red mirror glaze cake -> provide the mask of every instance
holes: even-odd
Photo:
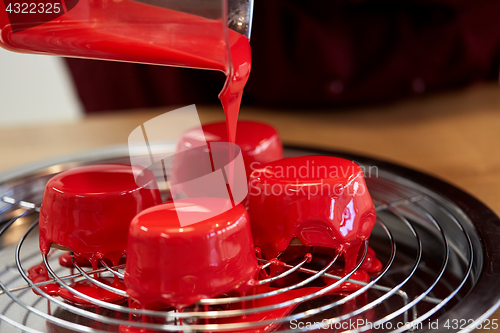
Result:
[[[161,303],[181,309],[198,301],[202,298],[211,297],[234,290],[243,292],[252,286],[258,270],[247,211],[241,204],[209,219],[182,228],[177,215],[177,210],[203,216],[213,207],[220,206],[220,201],[225,199],[210,198],[198,199],[194,205],[189,199],[178,200],[147,209],[136,216],[130,226],[127,255],[127,261],[124,281],[127,287],[127,293],[144,308],[154,304]]]
[[[80,167],[60,173],[49,180],[47,184],[40,213],[39,226],[40,250],[46,255],[52,246],[70,250],[76,254],[84,257],[91,261],[95,268],[98,258],[106,258],[117,264],[126,251],[129,224],[137,213],[147,208],[161,203],[160,193],[156,187],[156,182],[152,173],[148,170],[144,170],[140,176],[142,186],[137,186],[131,165],[111,164],[104,164]]]
[[[264,123],[253,121],[238,121],[236,137],[235,143],[241,148],[246,171],[248,177],[253,169],[259,168],[262,165],[283,158],[283,147],[278,133],[275,128],[270,125]],[[203,125],[202,128],[206,142],[224,142],[228,142],[226,124],[225,122],[216,122]],[[183,151],[193,147],[204,146],[205,142],[200,142],[200,131],[194,130],[184,134],[179,143],[178,151]]]
[[[273,258],[286,249],[293,238],[297,238],[306,246],[318,246],[338,249],[342,251],[346,260],[345,270],[350,270],[354,268],[361,243],[368,238],[375,223],[376,213],[365,183],[362,169],[354,162],[336,157],[320,156],[302,156],[304,157],[289,158],[269,163],[251,174],[249,182],[249,211],[255,245],[260,247],[267,260]]]

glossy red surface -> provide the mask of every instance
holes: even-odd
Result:
[[[78,4],[68,12],[56,19],[23,31],[13,32],[5,12],[0,11],[0,27],[1,31],[0,46],[13,51],[79,57],[198,68],[224,71],[228,79],[219,97],[223,105],[226,116],[229,135],[229,139],[234,142],[238,115],[243,89],[248,79],[251,67],[251,53],[248,38],[232,30],[228,30],[229,58],[223,32],[223,21],[205,18],[139,2],[127,0],[118,1],[104,0],[80,0]]]
[[[383,267],[382,263],[377,259],[375,251],[370,247],[368,245],[366,256],[360,268],[362,270],[370,274],[374,274],[380,271]],[[325,266],[335,254],[336,249],[315,247],[312,250],[313,255],[317,258],[322,256],[324,261]],[[362,245],[358,254],[358,260],[361,260],[364,253],[364,248]]]
[[[292,238],[296,237],[306,246],[318,246],[340,249],[343,253],[346,261],[345,270],[351,270],[356,264],[357,254],[363,240],[368,238],[374,225],[376,216],[374,207],[366,186],[361,168],[355,163],[341,158],[324,156],[306,156],[302,157],[290,158],[272,162],[253,172],[249,181],[249,211],[255,245],[261,248],[265,258],[273,258],[286,249]]]
[[[125,254],[127,242],[129,224],[137,213],[147,208],[162,203],[153,175],[147,169],[142,175],[145,179],[143,188],[136,185],[131,165],[105,164],[76,168],[59,174],[50,179],[47,184],[40,213],[39,226],[40,249],[45,255],[49,252],[51,245],[57,245],[71,250],[76,254],[90,260],[95,269],[99,258],[107,258],[114,264],[118,264],[121,257]]]
[[[376,256],[376,252],[370,247],[368,247],[367,254],[365,259],[362,264],[360,268],[368,273],[372,274],[375,273],[379,272],[382,270],[383,266],[381,262]]]
[[[49,279],[48,273],[43,263],[41,263],[32,267],[28,269],[28,278],[34,283],[38,283],[48,281]],[[57,297],[60,288],[57,283],[45,284],[47,285],[40,286],[40,289],[45,292],[52,296],[56,295]],[[39,294],[35,291],[34,291],[37,295]]]
[[[74,265],[72,260],[72,256],[73,256],[77,264],[81,267],[88,267],[92,268],[92,263],[86,258],[82,256],[74,255],[73,255],[69,252],[65,252],[59,256],[59,265],[63,267],[73,269]],[[119,263],[120,265],[125,264],[126,258],[124,255],[120,260]],[[99,262],[97,265],[98,269],[100,267],[105,267]],[[106,264],[111,265],[110,261]]]
[[[69,282],[71,288],[75,289],[80,292],[95,299],[111,303],[123,303],[127,298],[99,287],[92,283],[91,281],[85,279],[70,283]],[[52,283],[39,286],[40,289],[51,296],[59,296],[72,303],[89,306],[94,306],[93,304],[77,296],[73,293],[62,287],[57,283]],[[28,277],[32,282],[37,283],[48,281],[49,279],[48,273],[43,263],[31,267],[28,271]],[[101,282],[118,289],[125,290],[124,284],[113,278],[108,278],[98,277],[97,279]]]
[[[245,166],[247,177],[249,177],[251,171],[258,168],[262,165],[283,158],[283,147],[278,133],[274,127],[264,123],[253,121],[244,121],[238,121],[238,129],[235,142],[241,149]],[[216,122],[203,125],[202,128],[206,142],[228,142],[226,122]],[[200,136],[197,130],[189,132],[185,133],[179,141],[177,151],[183,151],[189,149],[189,147],[197,147],[205,144],[200,141]]]
[[[130,226],[127,255],[127,262],[124,279],[128,294],[143,307],[160,302],[180,309],[196,302],[201,298],[212,297],[233,290],[243,291],[251,287],[258,271],[247,212],[241,204],[224,213],[198,223],[181,228],[176,210],[190,212],[194,215],[204,213],[212,207],[220,205],[219,201],[224,199],[206,198],[203,203],[197,199],[197,205],[192,204],[188,199],[178,200],[174,203],[166,203],[146,210],[135,217]]]
[[[123,303],[127,298],[117,294],[99,287],[92,283],[90,280],[85,279],[72,283],[70,286],[80,292],[95,299],[101,300],[105,302],[112,303]],[[60,288],[58,295],[63,298],[70,302],[78,304],[87,305],[91,305],[91,303],[77,296],[73,293],[64,288]],[[118,289],[124,290],[125,288],[124,284],[118,281],[113,278],[98,278],[98,281],[102,282],[108,285]]]
[[[219,96],[225,112],[227,130],[229,142],[235,142],[236,138],[239,111],[244,87],[248,80],[251,68],[251,53],[249,41],[244,36],[239,36],[235,42],[231,44],[230,48],[231,60],[231,64],[229,67],[229,71],[225,86]],[[230,41],[231,39],[231,35],[238,34],[230,31]]]
[[[73,263],[72,258],[73,256],[77,264],[81,267],[92,267],[92,265],[90,261],[86,258],[82,256],[77,256],[73,255],[69,252],[64,252],[66,253],[61,254],[59,258],[59,264],[63,267],[70,268],[70,269],[74,268],[74,264]],[[97,266],[101,266],[103,265],[99,265]]]

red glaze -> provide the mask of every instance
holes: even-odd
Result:
[[[272,162],[253,172],[249,181],[249,212],[252,223],[252,232],[256,246],[260,247],[265,258],[273,258],[286,249],[293,237],[297,237],[305,246],[319,246],[339,249],[343,252],[346,260],[345,270],[351,270],[356,264],[357,254],[363,240],[368,238],[375,222],[376,214],[372,201],[365,184],[362,169],[355,163],[341,158],[324,156],[302,156],[304,157],[289,158]]]
[[[74,265],[72,260],[71,257],[74,257],[77,264],[81,267],[92,267],[92,265],[90,261],[86,258],[82,256],[79,256],[73,255],[69,252],[64,252],[66,253],[61,254],[59,258],[59,265],[66,268],[70,268],[70,269],[74,268]],[[120,259],[119,264],[125,264],[125,256],[121,258]],[[99,267],[104,267],[99,261],[98,266]]]
[[[227,78],[225,86],[219,95],[225,114],[227,130],[229,142],[235,143],[236,137],[236,131],[238,123],[238,118],[241,101],[244,87],[250,74],[251,66],[251,54],[249,42],[245,37],[240,36],[235,38],[238,33],[235,33],[230,30],[229,29],[231,63],[228,69]],[[230,42],[236,40],[234,43]]]
[[[59,258],[59,262],[60,266],[68,268],[74,268],[74,263],[73,265],[72,257],[74,258],[77,264],[81,267],[92,267],[92,265],[90,261],[86,258],[82,256],[77,256],[73,255],[69,252],[64,252]]]
[[[229,58],[223,33],[224,29],[222,20],[214,20],[129,0],[116,1],[108,0],[80,0],[77,5],[68,12],[56,19],[26,30],[13,32],[5,11],[0,11],[0,46],[13,51],[101,59],[209,69],[223,71],[227,77],[226,83],[219,97],[225,110],[230,141],[234,142],[238,115],[243,89],[249,77],[251,66],[251,53],[248,38],[232,30],[228,30]]]
[[[258,168],[262,165],[283,158],[283,147],[278,133],[274,127],[264,123],[252,121],[239,121],[237,134],[235,143],[240,147],[245,165],[247,178],[253,170]],[[226,123],[223,122],[209,123],[202,126],[205,142],[228,142]],[[188,131],[183,135],[178,144],[177,151],[184,151],[190,149],[190,147],[198,147],[206,144],[200,140],[199,130]]]
[[[222,199],[206,198],[203,202],[198,198],[196,206],[187,199],[179,200],[174,203],[166,203],[146,210],[135,217],[130,226],[127,255],[127,261],[124,280],[130,297],[145,307],[158,302],[181,309],[203,298],[212,297],[233,290],[246,290],[251,286],[258,271],[251,234],[247,211],[241,204],[221,214],[181,229],[176,210],[182,209],[186,212],[192,212],[193,216],[219,205]]]
[[[89,280],[85,279],[70,284],[70,287],[86,295],[99,300],[111,303],[122,303],[126,298],[122,296],[98,287]],[[59,296],[70,302],[77,304],[94,306],[93,304],[79,297],[61,286],[57,283],[48,284],[39,286],[40,289],[51,296]],[[38,283],[50,280],[49,279],[48,273],[43,263],[31,267],[28,271],[28,278],[34,283]],[[99,281],[115,288],[125,290],[125,286],[115,278],[106,278],[98,277]],[[35,291],[37,295],[39,294]]]
[[[119,260],[125,253],[126,249],[129,224],[137,213],[151,206],[161,203],[160,194],[156,186],[153,174],[147,170],[141,175],[148,180],[142,182],[147,187],[140,187],[136,185],[131,165],[105,164],[76,168],[59,174],[50,179],[47,184],[40,213],[39,228],[40,249],[44,254],[48,253],[52,244],[56,244],[65,248],[70,249],[76,254],[90,260],[95,269],[99,258],[107,258],[114,264],[118,264]]]
[[[70,286],[80,292],[95,299],[101,300],[105,302],[112,303],[123,303],[127,298],[117,294],[99,287],[92,283],[90,280],[84,279],[71,284]],[[70,302],[77,304],[86,305],[93,305],[93,304],[77,296],[71,292],[64,288],[59,288],[58,295],[63,298]],[[104,278],[100,277],[102,278],[98,278],[99,281],[118,289],[124,290],[125,288],[124,284],[118,281],[113,278]]]
[[[373,274],[378,272],[382,270],[383,266],[380,260],[376,258],[376,254],[374,250],[370,247],[368,247],[367,252],[367,254],[363,263],[360,268],[368,273]]]
[[[375,251],[370,247],[368,247],[366,256],[363,262],[359,268],[369,274],[375,274],[382,270],[383,266],[380,260],[377,259]],[[312,252],[315,256],[319,254],[320,255],[325,255],[326,257],[324,263],[325,266],[336,254],[336,250],[331,248],[327,248],[315,247]],[[364,252],[364,248],[362,245],[360,253],[358,253],[358,260],[361,260]],[[287,250],[280,258],[281,260],[288,251],[289,247]]]
[[[156,333],[157,331],[142,328],[138,327],[124,325],[120,325],[119,328],[119,332],[122,333]]]
[[[48,272],[43,263],[41,263],[32,267],[28,269],[28,277],[33,283],[37,283],[44,282],[49,280]],[[57,283],[53,283],[44,285],[38,287],[43,291],[52,296],[57,296],[60,288]],[[39,293],[34,290],[35,294],[39,295]]]

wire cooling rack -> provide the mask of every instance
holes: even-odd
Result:
[[[469,331],[476,328],[497,328],[499,323],[487,317],[499,306],[500,294],[498,289],[500,250],[496,245],[500,235],[500,220],[491,210],[459,189],[429,176],[404,168],[372,159],[333,152],[290,147],[286,149],[286,156],[317,154],[335,155],[354,160],[365,169],[366,183],[376,206],[377,223],[368,242],[384,266],[367,284],[351,280],[352,275],[364,262],[369,246],[363,246],[357,267],[343,278],[332,273],[331,268],[336,267],[339,255],[309,261],[307,256],[291,262],[280,262],[280,274],[259,280],[260,285],[272,284],[274,288],[244,296],[228,295],[213,299],[204,299],[194,306],[180,312],[173,310],[141,310],[128,307],[126,303],[109,303],[92,298],[72,288],[69,282],[86,279],[125,298],[127,293],[94,279],[95,273],[105,276],[122,278],[124,265],[111,267],[104,262],[96,272],[75,263],[71,270],[58,264],[59,250],[55,250],[47,257],[39,252],[37,218],[45,184],[54,174],[76,166],[100,163],[128,163],[128,151],[125,146],[69,157],[39,165],[25,168],[0,176],[0,267],[0,332],[117,332],[140,327],[154,331],[191,332],[264,332],[270,330],[284,332],[318,331],[381,332],[428,331],[439,332]],[[40,286],[57,281],[61,287],[87,301],[85,306],[70,303],[45,293]],[[51,277],[51,281],[34,284],[27,278],[27,269],[42,262]],[[344,282],[357,283],[360,289],[348,292],[331,292]],[[274,263],[260,259],[261,270],[268,270]]]

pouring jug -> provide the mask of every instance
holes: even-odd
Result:
[[[228,136],[234,143],[236,124],[242,93],[250,72],[251,62],[250,47],[248,41],[251,29],[253,0],[0,0],[0,46],[11,51],[96,59],[218,70],[223,71],[227,78],[219,97],[223,105],[228,125]]]
[[[35,53],[75,57],[211,69],[227,71],[230,54],[230,48],[241,36],[250,37],[253,0],[61,0],[2,0],[0,7],[0,46],[8,50],[26,53]]]

